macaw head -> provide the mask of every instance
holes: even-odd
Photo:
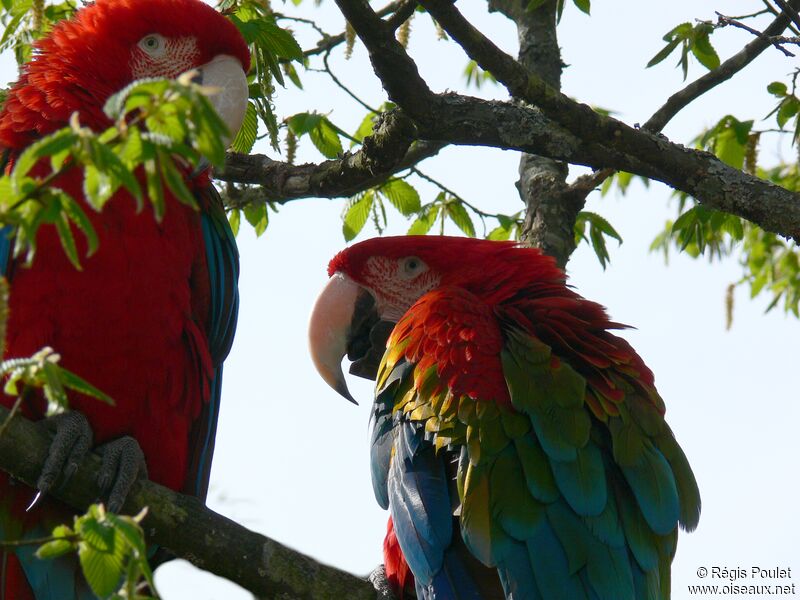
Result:
[[[563,289],[565,276],[552,259],[536,249],[522,247],[515,243],[442,236],[403,236],[370,239],[346,249],[332,259],[328,268],[330,280],[315,304],[310,321],[309,334],[311,356],[318,371],[325,381],[345,398],[354,401],[347,388],[340,363],[346,354],[353,363],[349,372],[363,377],[374,378],[389,335],[395,324],[425,294],[440,287],[457,287],[474,294],[490,307],[508,299],[533,284],[551,284]]]
[[[110,123],[102,110],[107,98],[137,79],[159,77],[174,78],[187,71],[198,70],[197,82],[220,89],[210,98],[233,134],[239,129],[244,115],[248,93],[246,75],[250,63],[249,48],[233,23],[200,0],[98,0],[75,13],[74,18],[58,23],[48,35],[35,44],[33,59],[24,66],[19,81],[12,87],[0,117],[0,144],[11,149],[22,149],[33,140],[66,125],[73,112],[78,112],[82,124],[98,130]]]

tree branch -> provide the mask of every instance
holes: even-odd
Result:
[[[516,97],[536,105],[551,119],[588,144],[597,144],[638,159],[660,173],[655,178],[688,193],[711,207],[742,216],[767,230],[800,240],[800,196],[770,183],[745,174],[723,163],[709,153],[689,149],[644,131],[637,130],[611,117],[599,114],[586,105],[577,103],[554,89],[536,75],[528,72],[469,23],[448,0],[423,0],[423,4],[444,28],[482,68],[489,71]],[[606,161],[601,165],[592,164],[593,168],[614,167]],[[352,0],[336,0],[342,5]],[[651,177],[639,171],[634,172]]]
[[[134,486],[123,508],[125,514],[137,514],[143,507],[148,507],[148,513],[142,525],[150,543],[155,543],[201,568],[239,584],[258,596],[291,600],[326,600],[342,598],[357,600],[375,600],[377,594],[372,584],[367,580],[322,564],[269,538],[253,532],[207,508],[196,498],[180,494],[149,481],[140,480]],[[52,439],[42,427],[16,414],[10,421],[0,440],[0,468],[29,486],[34,486],[42,469]],[[96,480],[102,459],[91,453],[82,462],[70,481],[64,486],[55,485],[54,496],[77,510],[84,510],[101,495]],[[9,416],[9,409],[0,406],[0,422]]]
[[[707,73],[670,97],[665,104],[654,113],[642,127],[653,132],[662,130],[671,119],[687,105],[716,86],[726,81],[745,67],[764,51],[772,45],[772,37],[781,34],[791,22],[791,17],[784,11],[764,30],[761,37],[757,37],[746,45],[737,53],[726,60],[718,67]],[[798,0],[793,0],[792,4],[800,7]]]
[[[413,122],[401,111],[393,111],[380,116],[374,134],[364,139],[363,146],[355,153],[347,153],[339,159],[325,161],[319,164],[292,165],[287,163],[273,160],[263,155],[229,154],[223,171],[215,173],[216,178],[224,181],[260,185],[258,200],[282,203],[301,198],[314,197],[334,198],[351,196],[383,181],[390,175],[414,166],[426,158],[436,155],[445,144],[432,142],[415,142],[417,135]],[[256,200],[251,194],[245,201],[230,206],[237,209]]]

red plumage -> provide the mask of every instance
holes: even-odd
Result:
[[[402,600],[415,597],[414,591],[414,577],[403,555],[394,531],[393,522],[390,516],[387,525],[387,532],[385,537],[383,546],[384,566],[387,580],[390,584],[393,592],[398,600]]]
[[[194,473],[189,472],[194,450],[190,446],[190,432],[208,401],[219,357],[212,359],[209,336],[211,296],[210,279],[200,213],[178,202],[166,189],[166,213],[159,223],[149,208],[137,212],[135,199],[120,189],[99,214],[86,207],[99,239],[99,251],[87,258],[81,234],[76,234],[83,270],[79,272],[67,259],[53,226],[42,226],[37,238],[37,254],[30,268],[16,262],[10,265],[11,294],[6,357],[27,356],[49,345],[62,356],[61,364],[114,398],[115,406],[71,393],[70,407],[84,413],[93,429],[95,445],[129,434],[138,440],[144,454],[150,479],[175,490],[194,490]],[[72,113],[78,111],[81,124],[100,131],[110,123],[101,110],[107,98],[142,74],[173,77],[223,54],[236,57],[246,71],[249,67],[249,49],[232,23],[198,0],[101,0],[79,11],[74,19],[58,24],[47,38],[37,43],[34,59],[23,70],[20,80],[13,86],[0,117],[0,144],[8,150],[11,161],[32,141],[67,124]],[[27,515],[20,511],[34,494],[25,486],[9,486],[6,476],[0,476],[0,530],[7,535],[22,522],[23,530],[44,518],[49,527],[53,518],[67,521],[70,512],[48,499]],[[144,65],[137,41],[155,32],[192,50],[171,61]],[[82,172],[70,169],[52,183],[76,198],[82,198]],[[44,399],[35,396],[25,401],[22,412],[31,419],[44,416]],[[211,181],[202,175],[192,182],[203,210]],[[16,599],[21,592],[12,576],[6,579],[6,592]],[[49,172],[49,162],[42,161],[33,173],[41,177]],[[14,400],[4,395],[0,400],[8,407]]]

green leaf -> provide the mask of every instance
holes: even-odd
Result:
[[[106,597],[113,593],[120,583],[124,570],[124,559],[126,555],[127,545],[122,537],[118,535],[114,529],[107,520],[92,513],[91,508],[89,513],[76,520],[76,532],[83,538],[78,544],[79,549],[78,554],[83,573],[93,592],[100,597]]]
[[[258,122],[256,108],[252,102],[248,102],[243,122],[236,136],[231,145],[231,149],[235,152],[246,154],[250,153],[257,139],[258,133]]]
[[[179,202],[196,209],[198,208],[197,200],[194,195],[185,182],[184,176],[175,163],[171,156],[162,150],[158,150],[157,153],[161,176],[168,188]]]
[[[646,65],[646,68],[649,68],[661,62],[667,58],[675,49],[681,43],[681,39],[675,39],[671,41],[654,56],[650,60]]]
[[[336,129],[330,121],[325,117],[321,117],[317,126],[310,131],[309,135],[315,147],[328,159],[334,159],[340,156],[343,152],[343,148]]]
[[[269,224],[269,219],[266,204],[264,203],[257,204],[249,204],[244,207],[243,210],[245,217],[248,222],[254,229],[257,237],[260,237],[266,230]]]
[[[375,197],[373,190],[369,190],[362,195],[354,197],[350,202],[343,219],[343,233],[345,240],[349,242],[357,236],[363,228],[369,216],[372,209]]]
[[[232,209],[229,213],[228,217],[229,223],[234,236],[238,236],[240,226],[241,216],[241,211],[238,209]]]
[[[800,100],[794,96],[787,96],[781,103],[777,115],[777,120],[778,124],[782,129],[789,119],[795,116],[800,110]]]
[[[391,179],[378,188],[378,192],[385,196],[402,215],[408,216],[418,212],[421,206],[420,196],[416,189],[406,181],[401,179]]]
[[[576,7],[586,14],[590,16],[590,0],[573,0]]]
[[[475,237],[475,230],[472,220],[463,204],[457,200],[452,200],[445,205],[445,210],[447,215],[456,225],[460,230],[470,237]]]
[[[786,84],[778,81],[770,83],[767,87],[767,91],[771,94],[777,97],[781,98],[787,95],[787,88]]]
[[[720,59],[716,51],[710,43],[709,34],[714,30],[708,26],[703,27],[703,24],[699,24],[692,46],[692,52],[701,64],[711,71],[720,66]]]
[[[295,135],[299,137],[310,132],[317,127],[322,118],[321,114],[307,113],[298,113],[290,117],[286,121],[288,126]]]
[[[407,235],[422,235],[427,234],[435,223],[440,211],[441,205],[439,204],[431,204],[422,210],[417,218],[412,224],[408,230]]]
[[[351,148],[361,142],[368,136],[372,134],[377,113],[372,112],[368,112],[365,116],[358,128],[352,136],[354,138],[351,142]]]
[[[58,539],[46,543],[39,547],[36,552],[36,556],[41,559],[53,559],[73,551],[76,545],[68,540]]]
[[[87,241],[87,256],[91,256],[98,249],[99,241],[95,229],[88,216],[79,203],[66,193],[55,189],[50,190],[59,196],[63,212],[78,228],[84,235]]]
[[[69,260],[77,270],[82,270],[73,234],[71,229],[69,220],[66,214],[62,214],[54,223],[63,249]]]

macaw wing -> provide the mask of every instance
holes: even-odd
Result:
[[[469,554],[457,534],[457,518],[453,514],[453,507],[458,504],[458,493],[453,484],[453,452],[436,451],[420,422],[408,418],[402,410],[393,411],[410,389],[413,393],[414,365],[401,359],[384,379],[378,393],[372,417],[372,441],[371,461],[374,490],[379,503],[385,508],[390,508],[395,534],[405,559],[414,574],[417,596],[422,600],[481,600],[487,597],[481,593],[481,567]]]
[[[239,301],[238,283],[239,269],[239,258],[234,236],[226,218],[221,198],[212,184],[202,191],[200,200],[203,237],[205,248],[210,292],[207,336],[213,369],[213,379],[209,382],[210,390],[208,401],[202,406],[200,415],[195,421],[190,434],[189,474],[183,491],[204,500],[207,493],[219,411],[222,381],[222,362],[230,351],[236,327]]]
[[[429,546],[438,547],[443,557],[452,546],[431,545],[426,528],[430,528],[430,510],[408,501],[396,503],[391,485],[413,487],[420,478],[413,458],[426,452],[445,461],[455,458],[457,466],[449,494],[466,548],[484,565],[496,569],[506,597],[539,599],[657,599],[669,597],[669,567],[675,546],[678,522],[693,528],[700,500],[689,466],[658,411],[639,398],[646,386],[624,385],[625,376],[610,369],[624,395],[617,398],[617,415],[600,420],[588,405],[587,398],[599,393],[583,374],[559,358],[549,346],[531,334],[513,327],[507,314],[491,315],[473,305],[467,319],[446,319],[457,304],[463,312],[471,300],[465,291],[438,291],[404,316],[393,333],[378,378],[378,390],[394,387],[395,437],[388,481],[397,538],[413,572],[431,565]],[[498,330],[503,323],[502,348],[497,354],[505,397],[458,392],[458,371],[442,364],[441,357],[468,356],[477,369],[482,342],[473,332]],[[392,383],[391,379],[406,360],[414,363],[414,370]],[[395,465],[401,457],[407,466]]]

